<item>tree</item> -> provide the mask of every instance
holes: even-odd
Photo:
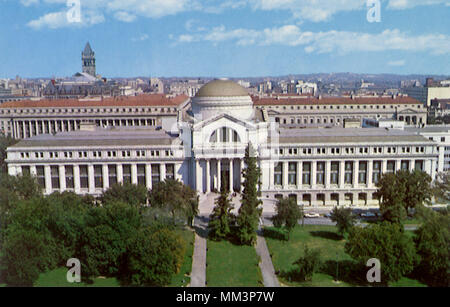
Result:
[[[222,186],[221,193],[219,197],[215,201],[216,206],[214,208],[209,221],[208,227],[209,231],[208,235],[214,240],[219,240],[227,238],[231,234],[230,226],[234,220],[234,216],[231,212],[234,207],[231,202],[229,192],[226,187]],[[224,178],[221,179],[224,180]]]
[[[304,251],[303,255],[297,260],[293,263],[297,267],[294,271],[295,277],[301,281],[311,281],[313,274],[317,272],[321,266],[321,262],[320,253],[318,250],[314,250],[310,251],[307,245],[304,245]]]
[[[335,207],[332,211],[330,217],[331,221],[336,222],[339,234],[340,232],[341,236],[343,236],[350,231],[351,228],[355,225],[356,221],[356,216],[352,213],[352,209],[350,208],[343,208]]]
[[[198,213],[198,197],[195,191],[186,185],[177,180],[165,179],[167,180],[157,183],[149,193],[149,202],[152,207],[165,209],[172,214],[173,223],[175,224],[177,216],[180,216],[187,221],[188,225],[192,225],[192,220]]]
[[[276,210],[276,214],[272,219],[275,227],[279,228],[283,226],[287,229],[288,233],[288,241],[290,238],[290,233],[294,227],[298,224],[298,220],[303,216],[303,210],[299,207],[294,199],[288,198],[283,198],[278,200],[275,210]]]
[[[435,286],[448,287],[450,284],[450,216],[436,213],[427,208],[429,214],[420,227],[416,230],[414,240],[416,244],[417,252],[421,259],[417,269],[418,274],[428,285]]]
[[[121,202],[129,204],[133,206],[139,207],[145,205],[147,201],[147,194],[148,192],[145,186],[127,183],[123,184],[114,184],[100,196],[100,200],[102,203]]]
[[[55,268],[59,262],[59,242],[53,237],[52,233],[47,227],[49,219],[51,215],[51,210],[48,202],[42,198],[34,198],[29,200],[22,200],[17,203],[14,209],[10,212],[9,221],[6,229],[2,231],[2,240],[0,248],[1,252],[0,261],[0,275],[5,276],[5,280],[7,284],[12,285],[29,286],[36,280],[40,272]]]
[[[440,173],[438,174],[438,178],[435,180],[433,188],[434,194],[436,198],[444,200],[448,202],[450,202],[450,171],[446,171],[448,172]]]
[[[138,209],[134,206],[120,202],[108,203],[101,207],[96,207],[90,208],[85,217],[85,226],[77,249],[78,253],[77,257],[81,260],[83,267],[83,271],[86,277],[92,277],[100,275],[107,276],[117,276],[121,269],[125,264],[125,258],[129,244],[129,240],[141,228],[141,216]]]
[[[372,258],[378,259],[381,264],[381,282],[387,285],[390,282],[396,281],[413,270],[415,264],[418,260],[415,250],[414,244],[411,238],[406,235],[402,230],[403,226],[401,225],[384,221],[378,224],[372,224],[364,228],[360,227],[353,227],[349,233],[348,239],[345,245],[345,251],[362,266],[365,266],[368,260]]]
[[[180,235],[166,227],[160,227],[144,228],[133,235],[127,255],[127,268],[123,275],[127,282],[133,285],[142,286],[165,286],[169,284],[173,275],[179,272],[183,260],[185,249],[185,243]]]
[[[404,170],[394,173],[384,174],[381,178],[377,185],[378,189],[377,193],[380,198],[381,196],[380,211],[384,220],[396,223],[401,223],[406,217],[411,209],[415,209],[425,203],[430,203],[432,195],[431,178],[428,174],[420,171],[415,171],[411,172]]]
[[[244,187],[242,195],[241,206],[238,213],[237,222],[238,227],[237,230],[237,237],[242,244],[252,245],[256,240],[256,232],[261,214],[262,214],[262,209],[258,207],[263,202],[258,198],[260,195],[259,189],[261,172],[257,164],[257,160],[253,146],[249,143],[246,149],[244,161],[247,166],[242,172],[243,173],[244,181],[243,185]]]
[[[4,232],[10,222],[10,217],[20,201],[29,200],[33,198],[37,198],[42,197],[42,190],[39,186],[35,178],[31,177],[30,175],[18,176],[11,176],[4,174],[0,176],[0,242],[1,242]]]
[[[7,148],[17,143],[18,141],[8,136],[4,136],[4,135],[0,133],[0,175],[9,173],[8,172],[7,168],[7,164],[5,163],[6,157],[7,159],[7,154],[6,152]]]

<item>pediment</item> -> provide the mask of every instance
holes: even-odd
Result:
[[[252,122],[244,121],[226,113],[222,113],[215,116],[207,119],[207,120],[196,123],[193,127],[195,131],[196,130],[202,129],[210,125],[216,124],[216,123],[220,121],[223,122],[224,120],[234,124],[234,125],[238,125],[246,128],[251,130],[256,129],[256,125]]]

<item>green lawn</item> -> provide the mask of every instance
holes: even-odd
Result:
[[[34,286],[41,287],[83,287],[87,286],[102,287],[116,287],[120,286],[120,282],[115,278],[96,278],[92,284],[80,283],[68,283],[66,279],[67,268],[59,268],[52,271],[41,274],[39,278],[35,283]],[[184,229],[176,231],[183,237],[186,243],[186,248],[184,260],[179,273],[173,276],[171,284],[168,286],[179,287],[187,285],[190,280],[189,276],[191,271],[193,250],[194,232],[190,230]]]
[[[59,268],[48,272],[44,273],[40,275],[39,279],[35,282],[34,286],[37,287],[84,287],[88,286],[99,287],[117,287],[121,285],[118,280],[114,278],[96,278],[92,284],[87,284],[82,282],[80,283],[69,283],[66,278],[66,276],[68,269],[66,268]]]
[[[357,286],[364,284],[355,280],[351,280],[345,273],[349,268],[353,267],[353,262],[350,256],[345,253],[344,249],[345,241],[337,235],[335,226],[315,225],[305,225],[304,227],[298,226],[292,231],[290,241],[282,241],[266,235],[266,240],[272,259],[275,270],[280,272],[278,278],[281,284],[289,286],[326,287]],[[302,255],[305,243],[309,249],[319,249],[322,260],[325,264],[321,272],[314,274],[312,281],[303,283],[290,280],[287,273],[295,267],[291,264]],[[399,281],[391,285],[393,286],[424,286],[415,280],[404,277]],[[335,282],[335,277],[338,273],[339,282]],[[266,227],[269,231],[273,229],[272,227]],[[364,280],[365,276],[360,278]]]
[[[258,264],[259,264],[259,258],[253,246],[242,246],[234,245],[227,241],[216,242],[208,239],[207,244],[208,251],[207,254],[207,265],[206,274],[207,286],[216,287],[257,287],[262,286],[262,278]]]
[[[173,276],[171,284],[168,286],[175,287],[181,287],[186,286],[191,281],[189,276],[191,272],[192,266],[192,262],[194,243],[194,232],[189,230],[180,230],[179,233],[183,238],[186,243],[186,247],[184,260],[179,273]]]

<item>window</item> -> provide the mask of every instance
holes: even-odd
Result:
[[[409,161],[407,160],[402,160],[401,163],[401,170],[409,170]]]
[[[288,184],[291,185],[296,185],[297,183],[296,177],[297,173],[297,163],[295,162],[290,162],[288,166],[288,171],[289,169],[288,176]]]
[[[152,164],[151,166],[152,182],[152,186],[155,187],[157,183],[161,182],[160,181],[160,165],[158,164]]]
[[[37,180],[38,183],[40,187],[44,189],[45,187],[45,179],[44,166],[36,166]]]
[[[282,185],[282,163],[277,163],[275,164],[274,173],[274,184],[277,185]]]
[[[302,180],[303,184],[308,185],[312,184],[311,183],[311,162],[304,162],[303,165],[302,176]]]
[[[316,183],[319,185],[324,185],[325,179],[325,162],[317,162],[316,179]]]
[[[166,169],[166,179],[174,179],[175,177],[175,171],[174,164],[167,164],[165,165]]]
[[[83,189],[87,189],[88,187],[88,166],[86,165],[82,165],[78,168],[80,168],[80,187]]]
[[[138,185],[146,186],[146,178],[145,165],[141,164],[137,165],[137,181]]]
[[[338,185],[339,179],[339,162],[331,162],[331,169],[330,178],[331,182],[329,182],[333,185]]]
[[[415,163],[415,170],[422,171],[423,171],[423,160],[416,160]]]
[[[58,189],[60,188],[59,175],[59,170],[58,166],[51,166],[51,179],[52,189]]]
[[[94,176],[95,188],[103,188],[103,170],[101,165],[94,165]]]
[[[109,182],[109,186],[111,186],[115,184],[117,184],[117,169],[116,165],[108,165],[108,172]]]
[[[124,164],[123,167],[123,183],[131,183],[131,165],[127,164]]]
[[[373,161],[373,175],[372,180],[374,184],[377,184],[379,181],[381,177],[382,170],[381,163],[383,162],[379,161]]]
[[[359,162],[358,179],[359,177],[358,182],[360,184],[367,184],[367,179],[366,181],[367,175],[367,162],[365,161],[361,161]]]
[[[30,166],[22,166],[22,175],[25,176],[23,175],[27,175],[29,176],[31,172],[30,170]]]
[[[344,180],[345,184],[352,184],[353,182],[353,162],[345,162],[345,178]]]
[[[73,166],[65,166],[66,185],[66,188],[69,189],[74,189],[74,175]]]
[[[388,161],[387,164],[387,173],[394,173],[395,171],[395,161]]]

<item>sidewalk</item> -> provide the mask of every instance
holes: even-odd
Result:
[[[260,226],[257,232],[257,236],[256,253],[260,256],[261,260],[259,264],[260,269],[262,274],[264,285],[266,287],[281,287],[276,276],[273,264],[270,255],[265,239],[262,234],[262,230]]]
[[[189,287],[206,287],[206,264],[207,234],[207,230],[203,224],[197,220],[203,221],[204,217],[197,217],[194,223],[195,233],[195,239],[193,256],[192,263],[191,279]]]

